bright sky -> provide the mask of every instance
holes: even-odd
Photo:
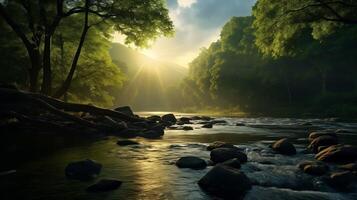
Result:
[[[232,16],[246,16],[251,14],[251,9],[256,0],[167,0],[171,19],[174,21],[176,35],[171,38],[159,38],[149,49],[139,50],[146,55],[153,58],[164,61],[173,62],[183,66],[187,67],[190,62],[199,54],[200,48],[209,46],[211,42],[215,41],[219,38],[219,34],[222,27]],[[117,42],[123,43],[124,37],[116,33],[114,41]]]

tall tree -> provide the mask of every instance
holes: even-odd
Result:
[[[90,28],[98,25],[102,23],[107,23],[111,25],[103,34],[109,34],[117,31],[126,36],[126,43],[133,43],[138,46],[146,46],[149,40],[154,39],[161,35],[167,36],[173,32],[173,26],[168,14],[165,2],[162,0],[150,0],[146,1],[136,0],[119,1],[105,0],[59,0],[55,1],[43,0],[34,1],[26,0],[10,0],[0,3],[0,15],[12,29],[21,40],[27,51],[31,62],[31,66],[29,70],[30,84],[30,91],[38,91],[38,79],[40,70],[43,69],[43,76],[41,92],[48,95],[54,94],[54,96],[59,97],[63,96],[70,87],[86,36]],[[78,15],[84,15],[82,30],[82,34],[79,40],[78,47],[72,60],[71,69],[62,86],[57,92],[52,92],[51,44],[53,36],[63,20]]]

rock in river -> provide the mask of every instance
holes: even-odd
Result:
[[[72,179],[85,180],[89,180],[91,179],[100,173],[102,166],[101,164],[89,159],[86,160],[73,162],[68,164],[65,169],[65,173],[68,178]]]
[[[338,138],[337,137],[337,136],[335,132],[318,131],[317,131],[316,132],[312,132],[310,133],[308,138],[310,142],[317,138],[321,136],[329,136]]]
[[[310,144],[309,147],[314,153],[318,153],[319,147],[323,146],[323,147],[327,148],[326,147],[338,144],[338,140],[337,137],[326,135],[324,136],[320,136],[314,139],[313,140]]]
[[[103,192],[107,191],[114,190],[120,187],[122,183],[121,181],[113,179],[103,179],[98,182],[90,186],[86,189],[89,192]]]
[[[211,151],[212,150],[218,148],[237,148],[232,144],[228,143],[219,141],[216,141],[214,142],[208,146],[207,145],[207,150]]]
[[[306,173],[312,175],[320,176],[326,173],[329,169],[329,167],[325,164],[321,162],[317,161],[305,161],[298,164],[298,167]]]
[[[121,140],[117,141],[117,144],[120,146],[124,146],[135,145],[139,145],[139,143],[135,141],[129,140]]]
[[[121,106],[123,107],[119,107],[114,110],[117,111],[133,117],[134,115],[133,111],[132,110],[129,106]]]
[[[210,159],[215,163],[221,163],[231,159],[236,158],[241,162],[239,163],[243,163],[247,162],[247,155],[236,148],[217,148],[213,150],[212,150],[210,154]]]
[[[280,154],[287,155],[292,155],[296,154],[296,150],[293,144],[288,141],[288,139],[284,138],[275,142],[272,146],[273,150],[274,150],[280,153]]]
[[[178,160],[176,162],[177,167],[182,168],[200,169],[203,169],[207,167],[207,165],[206,161],[200,158],[192,156],[185,156],[187,157],[182,157]]]
[[[177,122],[177,120],[175,116],[173,115],[175,114],[165,114],[167,115],[163,115],[161,118],[163,122],[166,122],[173,123],[173,124]]]
[[[242,199],[247,191],[251,189],[251,183],[245,174],[236,169],[227,166],[221,165],[217,165],[204,176],[200,179],[198,183],[201,188],[208,193],[221,198],[226,199]]]
[[[356,161],[357,161],[357,147],[348,145],[333,145],[323,150],[316,155],[315,158],[321,161],[337,163],[352,163]]]

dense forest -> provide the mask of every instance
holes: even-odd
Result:
[[[243,17],[234,17],[224,25],[219,40],[213,43],[207,48],[203,48],[199,56],[191,62],[189,74],[182,86],[184,98],[189,100],[185,106],[189,105],[204,108],[220,108],[233,109],[253,113],[267,113],[280,115],[289,114],[323,115],[327,116],[340,115],[354,115],[357,111],[357,67],[356,63],[357,31],[356,25],[332,22],[320,18],[315,21],[308,21],[309,10],[293,13],[289,16],[278,18],[282,12],[291,6],[288,2],[286,7],[267,1],[258,1],[253,10],[253,16]],[[322,15],[320,12],[315,15]]]

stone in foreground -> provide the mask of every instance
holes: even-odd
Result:
[[[112,179],[103,179],[93,185],[89,186],[86,190],[89,192],[104,192],[113,190],[117,189],[121,186],[122,182],[118,180]]]
[[[211,170],[203,177],[199,180],[198,184],[204,191],[212,195],[226,199],[242,199],[245,195],[247,191],[251,189],[251,183],[247,176],[243,173],[236,169],[227,166],[221,165],[217,165]]]
[[[312,175],[320,176],[326,174],[328,172],[329,168],[327,165],[321,162],[317,161],[305,161],[301,163],[299,163],[298,167],[306,173]]]
[[[326,135],[324,136],[320,136],[314,139],[313,140],[309,146],[309,148],[313,150],[314,153],[318,153],[319,146],[320,147],[325,147],[325,148],[333,145],[337,145],[338,144],[338,140],[337,137]]]
[[[288,141],[288,139],[284,138],[275,142],[272,146],[273,150],[274,150],[279,153],[285,155],[294,155],[296,154],[296,150],[293,144]]]
[[[357,161],[357,147],[348,145],[334,145],[325,149],[318,153],[315,157],[318,160],[327,162],[340,163],[346,164],[348,163],[352,163]]]
[[[247,155],[236,148],[219,148],[212,150],[210,154],[210,159],[215,163],[221,163],[234,158],[238,159],[241,162],[239,163],[243,163],[247,162]]]
[[[176,162],[177,167],[182,168],[186,168],[197,169],[203,169],[207,167],[207,165],[206,161],[200,158],[192,156],[185,156],[187,157],[182,157],[178,160]]]
[[[93,178],[99,174],[101,170],[102,166],[101,164],[89,159],[81,161],[79,161],[70,163],[66,166],[65,171],[66,176],[71,179],[84,180],[89,180]]]
[[[161,118],[162,121],[165,122],[173,123],[173,124],[177,122],[177,120],[174,114],[165,114],[167,115],[163,115]]]

